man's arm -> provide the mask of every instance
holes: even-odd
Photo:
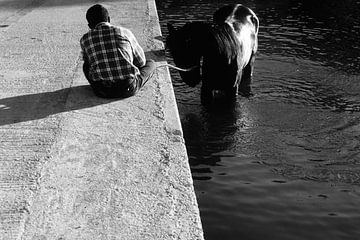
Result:
[[[144,52],[142,48],[139,44],[137,40],[131,31],[127,31],[127,35],[128,39],[130,42],[133,52],[134,59],[133,62],[134,65],[139,68],[144,66],[146,62],[146,60]]]
[[[85,49],[83,41],[83,37],[82,39],[81,37],[80,42],[81,53],[80,53],[82,58],[84,62],[88,62],[88,59],[86,55]]]
[[[89,75],[90,71],[90,66],[88,58],[86,54],[84,45],[83,44],[82,39],[80,40],[81,54],[82,58],[84,62],[83,65],[83,71],[85,76],[89,81],[90,77]]]

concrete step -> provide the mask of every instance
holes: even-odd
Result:
[[[10,7],[8,1],[0,0],[2,25],[9,25],[0,29],[0,224],[0,239],[199,239],[203,239],[202,228],[176,104],[168,69],[160,67],[153,77],[136,96],[122,100],[96,98],[81,71],[79,39],[87,30],[85,12],[95,1],[85,0],[52,0],[15,2]],[[161,34],[154,0],[110,1],[103,1],[110,13],[113,24],[130,28],[146,51],[148,56],[163,64],[165,56],[153,53],[164,48],[163,44],[155,38]]]

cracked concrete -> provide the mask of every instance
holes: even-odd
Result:
[[[103,239],[203,239],[202,228],[172,86],[167,68],[159,68],[143,90],[133,97],[122,100],[109,100],[95,97],[82,74],[79,53],[79,39],[87,30],[85,15],[87,8],[96,2],[91,0],[23,1],[0,0],[0,26],[0,47],[0,236],[0,240],[25,239],[38,240]],[[130,28],[146,51],[147,57],[163,63],[165,57],[159,53],[163,48],[163,44],[155,38],[161,35],[154,0],[128,0],[114,1],[110,0],[102,2],[108,7],[113,23]]]

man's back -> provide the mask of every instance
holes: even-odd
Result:
[[[145,58],[144,53],[131,31],[125,28],[113,26],[106,22],[101,22],[93,29],[92,29],[81,38],[80,42],[83,53],[84,61],[90,65],[89,77],[94,81],[104,81],[117,82],[122,81],[127,82],[139,74],[139,68],[145,65]]]
[[[156,67],[153,60],[146,60],[145,55],[143,50],[130,30],[122,27],[117,27],[110,24],[110,17],[107,9],[103,6],[99,4],[95,4],[87,10],[86,17],[90,30],[81,38],[80,43],[83,55],[84,64],[83,65],[83,71],[86,78],[90,84],[95,94],[100,97],[109,98],[125,98],[135,95],[145,84],[150,78]]]

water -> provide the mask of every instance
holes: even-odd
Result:
[[[182,83],[176,71],[172,71],[172,76],[203,225],[206,240],[256,239],[360,239],[360,151],[360,1],[347,0],[339,1],[295,1],[289,0],[275,1],[254,0],[241,2],[254,10],[260,19],[259,52],[255,65],[253,89],[255,96],[248,98],[239,97],[235,108],[214,106],[207,110],[200,105],[199,88],[191,88]],[[233,1],[198,0],[156,0],[163,34],[167,35],[166,23],[171,22],[179,26],[190,20],[211,20],[213,12],[225,3],[239,3]]]

